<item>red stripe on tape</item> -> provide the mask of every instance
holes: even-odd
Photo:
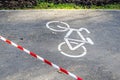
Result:
[[[23,51],[23,47],[19,45],[16,47]]]
[[[61,71],[68,75],[68,71],[62,68],[60,68],[60,72]]]
[[[10,44],[11,44],[11,41],[10,40],[6,40],[7,43]]]
[[[45,59],[44,58],[44,62],[51,66],[52,66],[52,63],[49,61]]]
[[[77,80],[84,80],[82,78],[78,77],[77,76]]]
[[[30,55],[36,58],[37,58],[37,56],[34,52],[30,52]]]

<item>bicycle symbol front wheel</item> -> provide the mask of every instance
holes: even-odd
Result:
[[[67,45],[67,43],[65,42],[63,42],[59,44],[58,49],[61,53],[62,54],[68,57],[77,58],[85,56],[87,52],[87,49],[83,46],[79,46],[83,49],[83,53],[82,53],[78,55],[71,55],[67,53],[64,53],[66,52],[62,50],[62,46]],[[75,42],[71,42],[69,43],[78,44]]]

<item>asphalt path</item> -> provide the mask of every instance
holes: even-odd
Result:
[[[1,11],[0,12],[0,35],[1,35],[26,48],[36,53],[42,57],[49,60],[54,63],[81,77],[85,80],[120,80],[120,42],[120,11],[118,10],[30,10],[8,11],[10,10],[4,11],[5,10]],[[55,69],[32,57],[24,52],[21,51],[16,48],[9,45],[2,41],[0,41],[0,80],[75,80],[75,79],[62,73],[60,73]],[[72,57],[61,54],[63,53],[74,56],[81,55],[85,52],[86,54],[80,57]],[[68,38],[70,36],[70,38],[75,39],[71,42],[67,43],[65,40],[66,37]],[[46,26],[47,23],[52,21],[61,21],[59,22],[54,22],[49,25],[49,27]],[[86,38],[89,37],[95,45],[92,45],[89,40],[87,42]],[[81,39],[81,37],[79,33],[80,31],[78,30],[82,30],[81,34],[83,38]],[[83,43],[85,43],[84,44],[75,48],[74,47],[82,43]],[[82,40],[84,42],[76,41],[74,40]],[[92,33],[88,33],[85,29],[90,30],[88,31]],[[69,24],[69,28],[65,25]],[[68,34],[69,36],[65,36]],[[65,24],[64,23],[60,22],[65,22]],[[70,47],[71,45],[72,49]],[[73,34],[71,33],[74,32]]]

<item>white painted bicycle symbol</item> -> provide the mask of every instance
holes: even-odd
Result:
[[[85,38],[82,34],[81,32],[84,31],[88,33],[89,35],[90,31],[88,29],[84,28],[77,29],[71,28],[70,27],[67,23],[58,21],[51,21],[46,24],[47,28],[53,31],[59,32],[63,32],[68,31],[64,38],[64,42],[63,42],[58,45],[58,49],[61,53],[62,54],[66,56],[75,58],[82,57],[86,55],[87,51],[86,46],[85,48],[84,44],[88,43],[92,45],[95,43],[88,37]],[[62,50],[62,48],[65,44],[66,45],[69,47],[69,50],[74,51],[78,49],[78,48],[82,48],[83,50],[83,52],[77,55],[71,55]],[[80,39],[71,38],[71,36],[73,33],[77,33],[77,35]],[[74,45],[76,46],[71,46]]]

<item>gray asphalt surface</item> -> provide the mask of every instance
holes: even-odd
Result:
[[[14,42],[19,44],[30,50],[47,59],[60,66],[77,75],[81,77],[85,80],[120,80],[120,42],[120,11],[118,10],[37,10],[31,10],[27,11],[0,11],[0,35],[1,35],[13,41]],[[35,59],[27,54],[9,45],[2,41],[0,41],[0,80],[76,80],[68,76],[57,72],[57,70],[47,65],[40,61]],[[68,23],[72,29],[73,28],[78,29],[82,27],[86,28],[92,33],[88,34],[84,33],[83,32],[84,36],[88,36],[93,40],[94,44],[94,45],[86,44],[83,46],[85,46],[87,50],[87,54],[83,57],[79,58],[72,58],[62,55],[58,50],[58,45],[62,42],[64,42],[64,37],[67,32],[56,32],[52,31],[46,27],[46,23],[50,21],[62,21]],[[78,51],[74,52],[75,55],[79,53],[79,49]],[[68,51],[67,47],[63,48],[67,51]]]

